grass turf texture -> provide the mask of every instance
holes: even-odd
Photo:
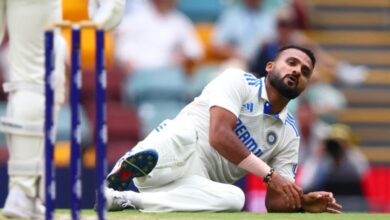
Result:
[[[109,220],[181,220],[255,220],[390,220],[390,214],[375,214],[359,213],[337,214],[330,214],[324,213],[320,214],[298,213],[284,214],[286,213],[253,213],[243,212],[225,213],[227,212],[219,213],[188,213],[184,212],[178,213],[142,213],[132,210],[127,211],[115,212],[109,212],[107,216]],[[55,217],[56,220],[61,220],[70,219],[70,210],[56,210]],[[82,210],[82,219],[88,220],[97,219],[95,212],[91,210]],[[0,215],[0,219],[7,219]]]

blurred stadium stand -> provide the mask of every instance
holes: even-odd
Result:
[[[353,130],[361,139],[362,151],[370,161],[372,166],[362,183],[369,203],[370,211],[381,212],[390,212],[390,67],[390,0],[301,0],[309,7],[310,23],[310,29],[305,32],[328,52],[337,58],[359,65],[365,65],[370,68],[368,76],[362,85],[355,86],[335,85],[346,95],[349,105],[347,109],[338,116],[339,120],[351,126]],[[147,101],[138,103],[143,110],[150,113],[142,116],[138,115],[136,106],[124,105],[128,100],[122,94],[122,84],[125,80],[125,76],[116,67],[113,57],[114,39],[109,31],[106,35],[106,51],[108,75],[108,92],[107,96],[108,106],[108,160],[110,168],[121,155],[137,143],[141,136],[154,127],[155,123],[161,119],[173,116],[172,111],[177,111],[184,104],[182,100],[175,102],[178,106],[173,110],[168,108],[176,105],[159,100],[155,102]],[[234,0],[180,0],[179,9],[189,16],[196,24],[196,29],[206,51],[206,55],[202,61],[203,67],[195,68],[191,93],[199,94],[203,83],[208,78],[207,71],[215,72],[212,64],[221,61],[213,53],[210,47],[210,41],[214,28],[214,24],[225,5]],[[93,31],[85,31],[82,36],[83,84],[83,104],[92,135],[94,126],[94,52],[95,48]],[[56,145],[56,162],[59,166],[57,175],[58,181],[57,192],[58,198],[57,207],[69,207],[69,187],[66,186],[69,180],[68,164],[69,152],[69,142],[64,139]],[[90,145],[84,149],[83,159],[84,165],[83,187],[84,199],[82,204],[83,208],[91,208],[94,200],[94,147]],[[87,19],[87,0],[63,0],[64,20],[78,21]],[[6,162],[8,155],[5,147],[0,147],[0,185],[5,189],[7,180],[6,171]],[[58,130],[58,137],[67,137],[69,132],[64,117],[60,122],[63,129]],[[5,112],[5,94],[0,90],[0,111]],[[0,204],[4,203],[7,190],[0,190]],[[260,183],[261,180],[248,181],[247,188],[251,189],[253,183]],[[69,46],[70,38],[70,31],[63,31]],[[4,135],[0,133],[0,145],[5,146]],[[152,118],[151,113],[152,109],[158,116],[167,115],[160,118]],[[145,124],[151,122],[142,128],[142,117],[145,119]]]
[[[355,87],[339,87],[347,97],[349,104],[349,108],[339,116],[340,121],[351,125],[356,133],[361,137],[362,145],[368,148],[366,154],[372,162],[390,161],[390,115],[388,109],[390,105],[390,63],[390,1],[385,0],[365,1],[355,1],[349,0],[333,1],[305,0],[312,3],[312,28],[308,33],[311,37],[321,44],[326,50],[338,58],[348,61],[353,64],[362,64],[370,67],[370,71],[367,79],[363,84]],[[378,155],[368,149],[377,149],[378,147],[382,147],[387,150],[389,157]]]
[[[339,89],[346,95],[349,107],[338,116],[339,121],[348,124],[360,138],[363,153],[366,155],[372,165],[367,175],[363,181],[363,187],[369,203],[370,210],[380,212],[390,212],[390,113],[389,109],[390,103],[390,0],[373,0],[369,1],[361,0],[306,0],[302,1],[310,8],[311,29],[307,31],[308,35],[317,42],[328,52],[341,60],[345,60],[352,64],[369,66],[369,75],[362,85],[354,86],[337,85]]]
[[[211,22],[211,23],[216,21],[220,13],[223,9],[226,0],[180,0],[178,5],[178,9],[185,13],[191,20],[197,23],[202,22]]]

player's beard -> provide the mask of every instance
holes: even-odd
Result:
[[[272,71],[268,73],[268,78],[270,82],[270,83],[274,88],[278,90],[281,95],[288,99],[294,99],[299,96],[301,92],[299,91],[297,87],[293,87],[289,86],[284,82],[284,78],[288,76],[289,75],[285,75],[283,78],[279,76],[279,74],[274,70],[272,70]]]

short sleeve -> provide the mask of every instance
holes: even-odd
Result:
[[[211,82],[209,86],[210,94],[209,108],[214,106],[218,106],[226,109],[233,113],[237,117],[239,116],[242,106],[248,98],[249,89],[248,88],[247,83],[244,77],[245,72],[237,69],[228,69]]]
[[[298,160],[299,138],[300,137],[296,137],[289,142],[278,152],[277,153],[269,165],[275,169],[279,174],[288,179],[292,181],[296,180],[295,179]]]

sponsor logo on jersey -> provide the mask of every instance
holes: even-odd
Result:
[[[235,130],[234,130],[236,134],[249,150],[254,154],[259,157],[260,156],[264,153],[263,152],[256,142],[252,137],[250,133],[246,127],[243,123],[239,117],[236,124]]]

